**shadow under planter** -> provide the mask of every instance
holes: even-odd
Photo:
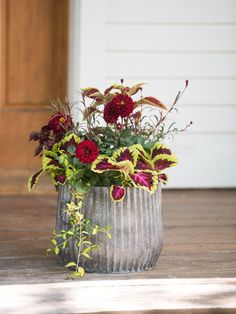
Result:
[[[91,191],[86,194],[81,212],[87,218],[91,219],[92,223],[101,227],[110,225],[112,238],[107,238],[106,234],[99,233],[94,236],[92,242],[102,246],[99,250],[91,253],[91,259],[81,258],[81,265],[87,272],[106,273],[136,272],[152,268],[155,264],[161,252],[163,240],[163,232],[161,206],[162,202],[161,193],[161,185],[153,195],[143,189],[130,187],[126,189],[126,195],[123,201],[114,203],[110,196],[108,187],[94,187]],[[71,196],[68,185],[60,186],[58,198],[58,202],[56,226],[56,232],[63,229],[67,231],[70,227],[65,213],[66,205],[71,200]],[[78,251],[77,241],[69,241],[68,245],[64,250],[60,250],[59,256],[63,266],[72,261],[76,263]]]

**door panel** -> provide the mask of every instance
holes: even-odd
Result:
[[[28,143],[28,134],[33,130],[38,130],[48,119],[48,113],[45,108],[49,103],[51,99],[59,98],[64,99],[67,94],[67,57],[68,25],[68,0],[1,0],[1,100],[0,107],[1,111],[0,120],[0,144],[1,148],[0,161],[0,170],[1,174],[28,173],[39,166],[39,159],[33,157],[33,150],[36,143]]]

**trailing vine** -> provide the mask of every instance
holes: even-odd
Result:
[[[91,220],[87,218],[81,213],[81,209],[83,204],[84,197],[84,193],[81,193],[71,190],[71,201],[65,205],[67,208],[60,214],[64,215],[66,220],[68,220],[68,224],[69,228],[66,230],[62,229],[57,234],[54,229],[54,237],[50,240],[54,247],[53,249],[49,248],[47,250],[48,253],[52,251],[58,255],[60,252],[60,250],[65,250],[68,246],[70,242],[75,242],[77,249],[77,261],[75,262],[71,261],[64,266],[68,268],[75,270],[67,277],[69,278],[82,277],[85,273],[84,268],[80,266],[80,260],[82,255],[89,260],[91,257],[91,253],[101,248],[100,244],[95,244],[92,239],[96,234],[101,233],[105,233],[108,238],[111,238],[110,230],[110,226],[101,227],[92,224]]]

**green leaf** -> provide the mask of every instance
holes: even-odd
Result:
[[[110,185],[110,179],[108,177],[104,177],[103,180],[103,184],[104,186],[109,187]]]
[[[77,192],[82,193],[88,192],[91,188],[91,186],[90,186],[86,183],[80,182],[82,181],[77,181],[74,186]]]
[[[75,262],[70,262],[65,265],[66,268],[74,266],[76,267],[77,266]]]
[[[66,234],[70,235],[74,235],[74,232],[71,230],[70,230],[66,232],[68,233]]]
[[[84,169],[82,169],[77,172],[75,178],[76,176],[76,180],[82,179],[84,176],[84,171],[85,173]]]
[[[81,163],[80,162],[78,158],[77,157],[73,157],[72,160],[73,165],[77,165]]]
[[[52,250],[53,249],[49,248],[46,250],[46,255],[48,255]]]
[[[68,153],[72,155],[74,154],[76,149],[75,146],[69,146],[67,149]]]
[[[92,236],[93,235],[97,234],[99,227],[97,225],[93,228],[92,232]]]
[[[151,142],[144,143],[143,146],[145,149],[151,149],[153,146],[155,142],[151,141]]]
[[[56,246],[54,251],[56,252],[54,253],[58,255],[59,253],[59,248],[60,247]]]
[[[55,239],[51,239],[51,242],[55,245],[57,245],[57,243]]]
[[[78,267],[77,271],[72,274],[72,276],[76,277],[80,277],[84,276],[85,272],[85,271],[83,267]]]
[[[93,186],[95,186],[99,179],[99,178],[95,173],[94,175],[91,171],[91,176],[90,181]]]
[[[83,252],[82,255],[89,259],[90,257],[87,253]]]
[[[91,245],[93,243],[89,241],[83,241],[83,244],[87,244]]]

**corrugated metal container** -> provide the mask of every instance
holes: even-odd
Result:
[[[161,185],[153,195],[143,189],[135,188],[127,188],[127,193],[123,201],[115,203],[111,200],[108,187],[94,187],[86,196],[81,211],[86,217],[91,219],[93,224],[97,224],[101,227],[109,225],[111,228],[112,239],[108,239],[106,235],[101,233],[94,236],[92,241],[97,244],[101,244],[101,249],[91,254],[92,259],[81,258],[81,264],[87,272],[106,273],[115,273],[141,271],[148,269],[154,266],[160,254],[163,241],[163,235],[161,205]],[[56,231],[63,229],[65,230],[69,229],[67,216],[63,212],[66,207],[66,203],[70,201],[71,196],[67,185],[61,187],[58,199],[58,208],[56,226]],[[75,241],[71,241],[68,246],[59,255],[61,260],[64,265],[71,261],[77,262],[77,249]]]

